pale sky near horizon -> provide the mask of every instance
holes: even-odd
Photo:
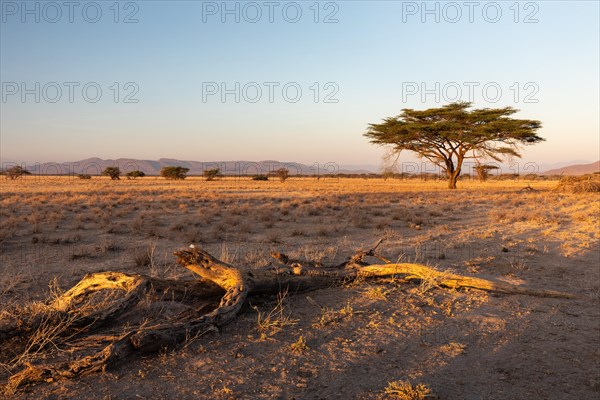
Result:
[[[88,157],[153,159],[168,158],[205,161],[241,159],[295,161],[308,164],[331,162],[346,165],[379,165],[383,151],[362,137],[368,124],[400,113],[400,109],[439,107],[454,99],[473,100],[475,107],[514,107],[521,110],[515,117],[539,119],[544,124],[539,133],[548,141],[525,149],[523,161],[547,162],[600,159],[599,90],[599,5],[598,1],[466,2],[337,1],[259,2],[144,1],[128,2],[100,1],[17,2],[1,0],[0,75],[2,86],[0,117],[0,158],[33,162],[81,160]]]

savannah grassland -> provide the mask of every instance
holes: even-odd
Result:
[[[54,292],[69,288],[87,273],[110,270],[166,277],[192,276],[177,264],[171,252],[193,243],[228,263],[251,268],[266,268],[270,262],[270,249],[326,263],[338,262],[385,236],[381,251],[390,260],[414,261],[462,274],[578,294],[578,299],[554,299],[437,288],[426,281],[412,285],[392,280],[356,282],[307,293],[253,299],[232,325],[190,340],[177,349],[142,359],[133,359],[122,366],[74,381],[50,382],[15,393],[14,398],[165,399],[253,398],[350,399],[400,398],[397,381],[426,385],[438,399],[596,399],[600,390],[600,225],[600,198],[597,193],[566,193],[553,190],[557,181],[459,181],[459,190],[447,191],[445,182],[412,180],[345,178],[291,178],[286,182],[228,178],[212,182],[192,177],[180,182],[150,177],[119,181],[31,176],[12,181],[3,178],[0,187],[0,313],[7,313],[24,304],[47,299]],[[45,352],[69,352],[69,348],[50,340],[43,352],[29,354],[21,362],[42,362]],[[0,378],[4,383],[18,355],[2,347]],[[520,190],[530,184],[536,191]]]

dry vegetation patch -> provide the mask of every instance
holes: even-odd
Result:
[[[558,182],[465,182],[457,193],[445,191],[445,182],[386,179],[288,179],[285,183],[226,179],[210,182],[192,178],[174,183],[149,177],[111,182],[108,178],[88,180],[57,178],[47,181],[32,176],[0,184],[0,320],[4,323],[18,317],[26,321],[33,315],[46,316],[24,348],[2,347],[2,381],[19,366],[75,350],[62,340],[83,322],[39,311],[87,274],[103,271],[145,275],[162,279],[192,279],[191,275],[177,266],[171,252],[185,243],[195,242],[223,261],[259,270],[270,264],[269,249],[325,265],[340,263],[348,253],[369,246],[375,237],[387,237],[382,256],[393,262],[415,262],[512,284],[544,287],[580,294],[584,300],[546,299],[484,294],[467,290],[447,292],[435,279],[423,279],[410,285],[392,278],[369,283],[348,281],[345,289],[325,288],[306,296],[291,291],[282,299],[273,297],[243,310],[234,326],[222,329],[219,336],[210,331],[189,337],[183,346],[152,359],[132,361],[132,365],[74,383],[52,383],[30,392],[16,392],[15,398],[140,398],[274,398],[328,398],[339,395],[348,398],[376,398],[385,394],[390,382],[409,382],[413,389],[421,383],[443,399],[508,398],[592,398],[598,394],[597,375],[600,359],[597,347],[600,280],[598,269],[600,200],[596,193],[578,190],[555,191]],[[148,323],[147,317],[170,318],[181,312],[160,293],[150,294],[136,309],[138,327]],[[90,307],[96,307],[107,299],[100,295]],[[529,183],[536,191],[520,191]]]
[[[570,192],[575,193],[600,193],[600,172],[595,174],[591,174],[575,177],[570,176],[561,178],[557,187],[557,190]]]

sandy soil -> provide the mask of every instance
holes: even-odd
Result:
[[[498,295],[475,291],[456,291],[386,280],[353,283],[302,294],[288,293],[279,303],[277,298],[253,298],[233,325],[187,342],[178,349],[131,362],[103,373],[74,381],[51,382],[19,391],[11,397],[26,399],[210,399],[214,398],[267,399],[372,399],[390,396],[384,391],[392,381],[426,384],[439,399],[597,399],[600,389],[600,225],[600,199],[597,194],[569,194],[552,191],[557,182],[517,181],[461,182],[459,191],[446,191],[445,183],[371,179],[291,179],[286,182],[256,182],[248,179],[207,182],[195,177],[178,183],[152,178],[115,181],[97,178],[87,181],[65,178],[28,177],[15,181],[2,180],[0,187],[0,312],[8,312],[16,306],[48,298],[53,278],[63,290],[75,284],[85,273],[108,270],[142,273],[165,277],[192,276],[176,264],[171,252],[193,242],[227,262],[259,269],[268,264],[269,249],[328,262],[340,261],[384,236],[388,238],[381,250],[388,259],[422,262],[444,270],[577,294],[575,300]],[[2,382],[10,375],[11,350],[2,346]],[[284,312],[271,314],[272,326],[259,322],[280,304]],[[44,353],[28,361],[43,363]],[[529,184],[537,191],[520,191]],[[306,345],[298,345],[301,336]]]

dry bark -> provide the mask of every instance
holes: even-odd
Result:
[[[75,286],[45,306],[45,317],[33,318],[25,323],[5,323],[0,326],[0,344],[18,335],[27,336],[51,317],[60,322],[65,315],[76,316],[61,334],[70,339],[81,339],[84,357],[46,365],[30,365],[10,377],[7,386],[8,390],[37,382],[78,377],[103,370],[122,362],[130,356],[156,352],[163,348],[171,348],[189,338],[228,324],[235,318],[248,296],[259,294],[276,294],[284,290],[292,292],[314,290],[357,278],[394,277],[407,281],[424,280],[435,286],[455,289],[470,288],[500,293],[563,298],[574,298],[571,294],[554,291],[529,288],[441,271],[423,265],[411,263],[391,263],[376,252],[381,240],[371,248],[358,252],[342,264],[327,266],[304,260],[293,260],[281,253],[271,253],[277,263],[267,269],[253,270],[234,267],[215,258],[207,252],[192,246],[188,249],[175,252],[180,264],[201,278],[200,280],[165,280],[141,275],[107,272],[87,275]],[[155,321],[153,325],[143,324],[122,334],[97,335],[98,328],[105,326],[139,302],[143,297],[147,298],[150,292],[152,298],[193,304],[189,309],[172,319]],[[197,300],[216,300],[220,295],[221,300],[212,311],[205,313],[205,304],[198,306]],[[385,264],[370,264],[364,261],[368,256],[380,259]],[[107,291],[112,295],[98,302],[94,296]]]

